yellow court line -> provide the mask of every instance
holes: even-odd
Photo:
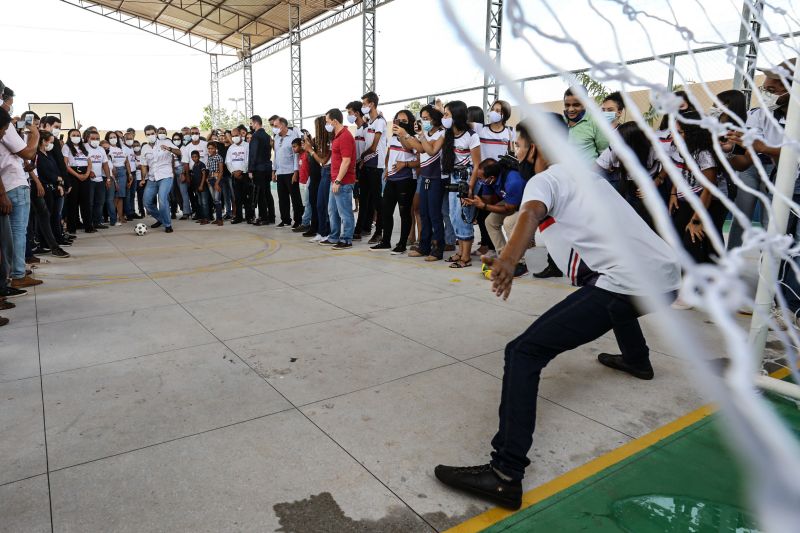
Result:
[[[519,511],[511,511],[500,508],[493,508],[446,531],[445,533],[472,533],[481,531],[524,509],[540,502],[644,450],[662,440],[702,420],[716,411],[716,407],[710,404],[700,408],[641,437],[636,439],[523,494],[522,505]],[[770,374],[772,378],[783,379],[790,374],[789,368],[782,368]]]

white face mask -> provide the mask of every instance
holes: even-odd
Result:
[[[450,129],[452,127],[453,123],[453,119],[450,117],[443,117],[441,121],[442,126],[446,129]]]
[[[153,142],[154,144],[157,139],[157,138],[155,134],[151,134],[147,135],[147,141],[152,144]]]
[[[52,131],[52,134],[57,138],[60,136],[61,132],[62,131],[58,128],[54,128]]]
[[[158,133],[157,135],[159,140],[165,140],[167,137],[168,136],[164,133]]]
[[[335,129],[333,125],[331,124],[327,124],[326,123],[325,128],[328,133],[332,133],[334,130]]]
[[[54,147],[54,143],[51,142],[45,146],[45,148],[47,152],[51,151]]]
[[[109,137],[108,141],[111,145],[116,146],[117,142],[117,137]]]
[[[279,135],[281,130],[279,129],[281,128],[274,127],[273,126],[272,131],[274,135]]]
[[[708,111],[708,115],[718,120],[723,113],[723,110],[719,108],[715,107],[713,107]]]
[[[71,135],[70,140],[73,144],[79,144],[81,141],[81,137],[79,136],[72,136]]]
[[[191,136],[191,140],[194,142],[196,142],[200,140],[200,135],[198,134],[192,134]]]
[[[356,116],[354,115],[349,115],[348,114],[347,119],[350,124],[354,124],[356,121]]]
[[[364,106],[361,108],[362,114],[367,115],[370,113],[370,107],[368,106]]]
[[[137,154],[141,152],[141,147],[135,147],[134,150],[135,153]]]
[[[173,139],[173,144],[177,147],[181,147],[182,145],[182,139]]]
[[[90,140],[90,144],[92,148],[98,148],[100,144],[100,141],[98,140]]]
[[[502,116],[501,114],[493,110],[489,112],[488,117],[490,123],[498,123],[502,121]]]
[[[127,139],[126,138],[125,143],[128,147],[132,147],[134,143],[134,140],[132,139]]]
[[[779,95],[774,94],[766,92],[762,92],[762,99],[764,100],[764,104],[770,111],[774,111],[778,107],[777,102]]]
[[[237,136],[231,138],[233,143],[239,145],[241,141],[241,137]]]

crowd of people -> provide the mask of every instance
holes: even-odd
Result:
[[[164,127],[145,126],[146,142],[140,144],[133,129],[107,132],[102,140],[97,128],[71,129],[63,137],[58,117],[39,117],[29,111],[12,119],[13,91],[4,86],[0,116],[0,255],[2,310],[14,307],[7,299],[43,282],[30,275],[44,253],[65,259],[79,232],[92,233],[148,216],[155,220],[149,226],[173,233],[173,221],[191,219],[202,225],[248,224],[286,228],[315,244],[345,251],[364,239],[370,251],[401,255],[427,262],[447,261],[452,269],[470,268],[478,255],[495,293],[507,298],[514,279],[528,274],[524,253],[539,240],[548,250],[547,266],[536,277],[566,276],[578,289],[535,321],[531,327],[506,347],[499,430],[492,442],[492,463],[475,467],[436,467],[435,474],[442,482],[517,509],[536,417],[536,393],[542,368],[557,355],[614,331],[622,354],[600,354],[598,363],[641,379],[653,379],[655,374],[638,320],[642,313],[635,298],[651,291],[665,295],[676,309],[691,307],[675,296],[682,276],[676,253],[659,235],[631,172],[610,146],[597,120],[606,120],[647,171],[689,255],[700,264],[717,260],[709,235],[719,236],[728,213],[722,198],[734,199],[746,216],[752,217],[757,207],[752,195],[737,190],[736,181],[757,189],[764,187],[744,140],[748,131],[761,166],[774,177],[790,96],[780,74],[795,67],[789,62],[765,71],[761,100],[767,103],[748,110],[746,94],[734,89],[719,93],[711,109],[698,110],[685,92],[674,93],[682,99],[679,112],[663,117],[656,144],[667,152],[684,179],[672,181],[645,132],[634,122],[624,122],[625,98],[612,92],[601,103],[602,119],[592,117],[571,88],[563,94],[563,114],[551,114],[551,134],[572,144],[596,170],[590,186],[582,185],[537,140],[523,123],[510,127],[511,105],[498,99],[487,112],[458,100],[423,106],[417,115],[406,109],[385,117],[375,91],[317,118],[311,131],[295,127],[278,115],[268,118],[269,133],[259,115],[230,131],[212,131],[206,140],[195,126],[170,135]],[[590,205],[599,203],[620,222],[621,238],[646,268],[649,291],[639,284],[634,265],[626,264],[600,229],[604,225]],[[706,114],[729,126],[717,151]],[[787,269],[787,299],[796,304],[800,288]],[[734,221],[727,246],[740,246],[745,229]],[[695,196],[711,217],[701,216],[689,200]],[[720,152],[741,179],[735,180],[726,170]],[[798,219],[793,216],[786,233],[796,234]],[[682,139],[684,158],[672,132]],[[277,184],[277,210],[271,183]],[[793,199],[800,200],[800,181]]]

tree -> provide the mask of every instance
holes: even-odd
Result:
[[[230,129],[246,122],[246,118],[243,113],[235,111],[234,112],[230,112],[224,108],[217,111],[217,127],[221,129]],[[211,130],[213,126],[211,106],[210,104],[203,107],[203,116],[199,128],[204,131]]]
[[[418,117],[421,109],[423,105],[420,101],[416,100],[411,102],[405,107],[405,108],[413,113],[415,117]]]

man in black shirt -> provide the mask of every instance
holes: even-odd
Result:
[[[251,119],[251,127],[253,135],[249,145],[249,154],[248,169],[255,187],[254,200],[258,207],[258,218],[254,225],[266,225],[275,223],[275,210],[270,181],[272,172],[271,151],[271,140],[264,129],[262,120],[259,115],[254,115]]]

